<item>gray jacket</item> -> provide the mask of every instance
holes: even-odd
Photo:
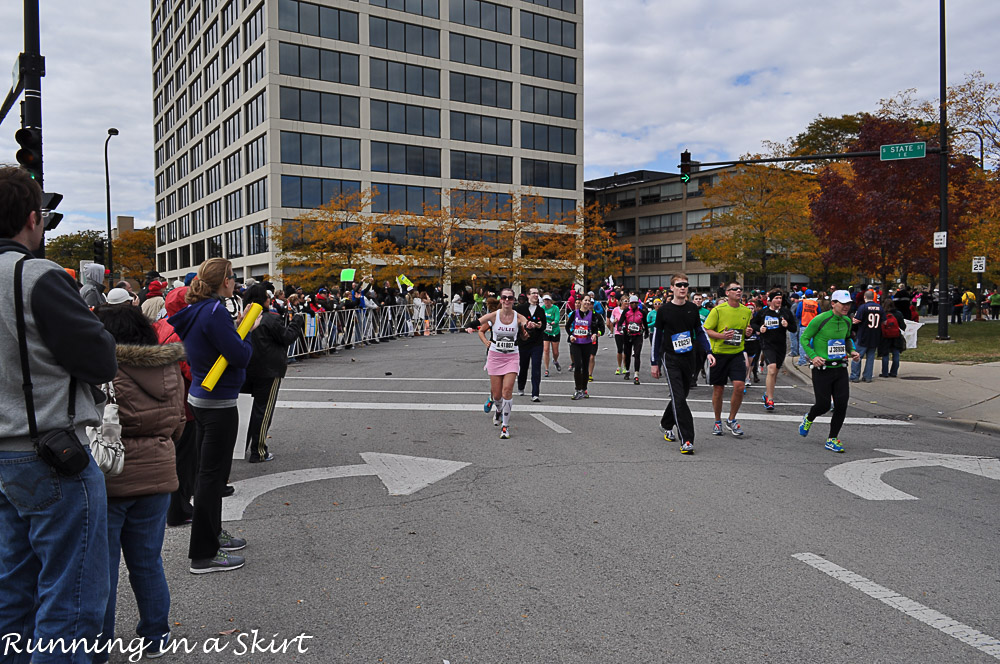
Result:
[[[80,290],[80,295],[88,306],[92,308],[100,305],[106,303],[106,298],[104,294],[104,278],[105,268],[102,264],[92,263],[83,267],[84,285]]]
[[[29,436],[18,342],[14,288],[14,265],[24,254],[29,256],[24,265],[23,292],[27,343],[37,425],[40,432],[69,426],[68,407],[70,376],[77,377],[75,426],[84,441],[84,426],[99,424],[101,416],[89,386],[105,383],[114,378],[117,371],[114,339],[82,301],[73,281],[61,267],[50,261],[32,258],[25,247],[11,240],[0,240],[0,404],[0,451],[29,451],[33,449]]]

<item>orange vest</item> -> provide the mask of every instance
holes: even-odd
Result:
[[[819,312],[819,306],[817,301],[815,300],[804,299],[802,303],[802,327],[808,326],[808,325]]]

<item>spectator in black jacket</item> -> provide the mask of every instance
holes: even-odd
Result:
[[[544,340],[543,334],[547,323],[545,312],[539,301],[539,293],[537,287],[530,287],[526,303],[515,306],[514,310],[525,317],[530,322],[538,323],[536,327],[529,329],[527,338],[522,338],[519,344],[520,362],[517,380],[518,386],[518,395],[523,397],[530,363],[531,371],[531,397],[533,402],[540,401],[539,392],[541,377]]]
[[[270,461],[275,457],[268,451],[266,440],[281,380],[286,374],[288,348],[304,331],[304,317],[296,313],[286,328],[280,315],[270,312],[271,297],[263,285],[255,284],[245,294],[245,307],[255,302],[263,307],[260,324],[250,335],[253,353],[241,392],[252,395],[253,401],[245,448],[250,452],[249,461],[253,463]]]

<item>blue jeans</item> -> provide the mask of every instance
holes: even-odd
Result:
[[[799,329],[794,333],[788,331],[789,343],[789,351],[791,356],[794,357],[800,355],[800,346],[799,337],[801,334],[801,329]]]
[[[107,500],[103,474],[94,462],[76,477],[61,477],[33,452],[0,452],[0,616],[0,638],[11,633],[21,635],[22,650],[27,639],[46,641],[63,638],[67,653],[56,643],[53,652],[16,654],[10,648],[2,660],[13,664],[90,663],[93,656],[80,647],[75,653],[70,650],[71,639],[86,639],[93,645],[101,630],[109,593],[108,560]]]
[[[803,333],[806,326],[800,326],[798,329],[798,336],[799,356],[798,365],[802,366],[808,364],[808,358],[806,354],[805,348],[805,344],[801,343],[801,336]]]
[[[858,380],[862,373],[861,368],[862,361],[864,361],[864,367],[863,380],[870,382],[872,379],[877,347],[866,348],[859,345],[856,350],[860,356],[859,360],[855,361],[852,360],[850,374],[850,380],[854,381]]]
[[[891,349],[881,358],[882,362],[882,374],[893,377],[897,377],[900,359],[900,351],[897,349]],[[891,370],[889,366],[890,357],[891,359]]]
[[[113,500],[108,503],[108,524],[107,535],[109,554],[110,592],[104,617],[103,638],[110,639],[114,637],[115,620],[120,554],[124,556],[140,619],[135,631],[139,636],[153,643],[155,649],[170,630],[168,620],[170,596],[163,568],[161,554],[170,495],[165,493],[121,500]],[[127,643],[130,639],[123,634],[122,639]]]
[[[974,310],[973,306],[967,305],[963,305],[962,322],[971,322],[973,318]]]

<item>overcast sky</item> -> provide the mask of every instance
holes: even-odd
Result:
[[[879,100],[912,86],[922,98],[936,98],[938,89],[938,0],[840,0],[836,2],[717,0],[583,0],[585,8],[585,177],[589,179],[640,168],[675,172],[681,150],[688,149],[696,160],[714,161],[760,150],[762,140],[782,141],[800,132],[815,117],[875,110]],[[60,210],[67,215],[57,233],[105,227],[104,144],[109,126],[121,130],[109,146],[113,215],[134,215],[140,227],[154,222],[149,1],[141,0],[44,0],[41,4],[42,53],[46,56],[47,74],[43,81],[43,116],[47,189],[65,194]],[[948,79],[956,85],[971,71],[982,70],[989,81],[1000,81],[1000,2],[993,0],[948,0]],[[21,1],[0,2],[0,70],[11,66],[23,45]],[[13,162],[20,111],[16,105],[0,127],[0,161]]]

